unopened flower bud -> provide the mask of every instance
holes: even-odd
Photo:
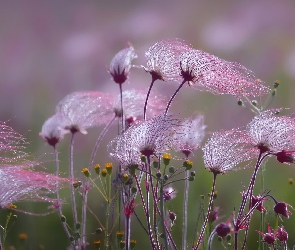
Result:
[[[116,233],[116,237],[118,241],[121,241],[122,240],[124,235],[124,231],[117,231]]]
[[[106,177],[107,173],[108,173],[107,170],[108,169],[102,169],[101,173],[102,175],[102,177]]]
[[[112,173],[112,167],[113,169],[112,163],[106,163],[105,166],[108,174],[111,175]]]
[[[136,244],[136,240],[130,240],[130,246],[131,250],[135,248]]]
[[[89,168],[83,168],[81,172],[88,178],[89,176],[90,178],[90,173],[88,169]]]
[[[193,164],[194,163],[188,160],[187,160],[183,163],[183,167],[187,168],[186,169],[186,170],[190,170],[192,168]]]
[[[169,165],[171,159],[171,155],[166,153],[163,155],[163,162],[165,166]]]
[[[61,220],[62,222],[66,222],[66,217],[63,215],[61,215]]]
[[[124,241],[120,241],[120,248],[121,250],[125,248],[126,242]]]
[[[97,228],[95,231],[96,234],[101,234],[103,230],[101,229],[103,228]]]
[[[171,173],[171,174],[175,172],[175,168],[174,167],[170,167],[169,169],[169,173]]]
[[[99,164],[95,164],[94,167],[94,169],[97,175],[100,175],[100,165]]]

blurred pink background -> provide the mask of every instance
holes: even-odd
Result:
[[[28,149],[37,157],[52,150],[37,136],[44,121],[53,114],[57,102],[69,93],[80,90],[108,91],[117,94],[119,90],[118,86],[112,82],[107,68],[113,56],[130,42],[138,52],[139,58],[133,62],[137,65],[145,65],[144,51],[154,43],[164,38],[177,37],[185,40],[197,49],[200,49],[229,61],[236,61],[255,72],[256,76],[271,86],[278,78],[281,82],[279,94],[271,107],[288,107],[292,113],[295,107],[294,91],[295,69],[295,0],[278,1],[274,0],[242,1],[227,0],[223,1],[211,1],[137,0],[113,1],[115,0],[81,1],[60,0],[44,1],[31,1],[1,1],[0,6],[0,119],[5,121],[17,131],[25,135],[31,143]],[[237,106],[235,98],[228,96],[215,96],[209,93],[203,93],[184,88],[177,97],[171,109],[185,116],[196,113],[204,114],[208,132],[245,125],[253,114]],[[134,88],[147,88],[152,78],[141,69],[132,68],[129,83],[123,84],[123,89]],[[77,162],[77,173],[87,162],[94,142],[81,136],[80,141],[77,145],[77,156],[81,156]],[[220,192],[232,192],[231,187],[236,183],[238,190],[242,188],[240,184],[245,174],[250,177],[251,171],[247,170],[240,175],[233,173],[233,177],[225,176],[220,178],[219,186]],[[170,94],[178,87],[176,83],[156,82],[154,91]],[[290,177],[294,177],[294,167],[279,166],[285,171],[279,173],[283,182]],[[234,206],[238,206],[240,199],[239,193],[235,193],[233,199],[223,211],[227,217]],[[278,191],[282,198],[288,197],[279,192],[279,186],[272,186],[272,176],[278,174],[270,171],[271,175],[266,177],[266,182],[270,184],[269,188]],[[208,174],[208,185],[200,184],[196,196],[209,190],[212,176]],[[33,225],[29,237],[33,238],[30,244],[35,247],[37,241],[34,235],[39,229],[37,225]],[[51,242],[46,249],[65,249]],[[15,234],[27,227],[19,225],[15,228]],[[61,150],[67,150],[68,145],[64,143]],[[85,145],[89,145],[89,151],[85,153]],[[198,152],[199,164],[203,163]],[[44,228],[44,221],[40,221],[40,226]],[[23,216],[24,220],[30,221],[29,217]],[[110,134],[105,143],[112,138]],[[106,155],[105,148],[102,155]],[[106,156],[101,157],[107,161]]]

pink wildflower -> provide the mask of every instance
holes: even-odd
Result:
[[[277,231],[275,233],[277,239],[282,242],[286,243],[286,242],[288,239],[288,233],[284,228],[284,226],[280,226],[282,227],[278,227]]]
[[[170,186],[168,186],[164,188],[163,193],[164,201],[169,201],[175,198],[176,196],[177,191]]]
[[[172,148],[173,139],[173,135],[179,122],[175,117],[169,116],[160,115],[149,120],[136,123],[129,128],[122,134],[109,143],[108,148],[111,157],[113,158],[123,166],[135,164],[141,165],[141,161],[140,156],[142,154],[148,157],[155,155],[159,156],[162,153]]]
[[[181,152],[187,157],[195,150],[199,147],[204,137],[205,133],[204,117],[200,115],[195,117],[190,117],[186,119],[182,122],[180,128],[179,126],[180,133],[175,134],[176,140],[175,150]]]
[[[125,204],[124,213],[126,217],[130,218],[132,214],[133,214],[136,207],[136,204],[134,202],[134,198],[132,199]]]
[[[263,236],[263,238],[262,242],[264,242],[270,245],[274,245],[275,239],[276,241],[276,237],[275,233],[272,233],[271,231],[270,224],[268,224],[268,232],[266,233],[262,233],[264,232],[257,231],[259,234]]]
[[[42,129],[40,133],[39,134],[42,138],[45,141],[50,145],[54,147],[57,143],[61,141],[66,133],[69,133],[69,130],[64,129],[69,126],[70,126],[70,122],[69,119],[60,113],[57,113],[51,117],[46,120],[42,127]]]
[[[199,90],[205,90],[215,94],[230,94],[237,97],[250,96],[259,96],[268,92],[269,90],[261,81],[256,79],[253,73],[238,63],[232,62],[228,62],[215,56],[199,50],[192,49],[184,52],[180,56],[180,62],[181,74],[185,82],[186,80],[190,85]]]
[[[180,39],[173,38],[171,39],[165,39],[160,41],[156,43],[152,46],[146,51],[145,55],[147,59],[147,67],[143,69],[148,72],[152,75],[154,81],[158,79],[165,81],[177,81],[182,80],[180,73],[180,66],[179,68],[180,62],[180,54],[191,49],[192,48]]]
[[[234,231],[233,228],[232,224],[231,223],[232,217],[230,217],[226,222],[222,222],[217,225],[214,230],[218,236],[223,238],[226,237],[226,236]]]
[[[295,119],[287,116],[279,116],[275,114],[277,112],[274,110],[268,110],[254,117],[247,126],[246,130],[251,139],[252,145],[256,147],[261,153],[267,152],[272,154],[277,155],[278,160],[285,162],[290,162],[290,156],[292,156],[288,150],[295,150]]]
[[[260,211],[261,212],[265,212],[267,211],[263,205],[263,201],[268,199],[266,198],[265,198],[259,195],[260,196],[256,196],[252,195],[251,200],[251,204],[250,209],[254,207],[255,206],[256,206],[256,210]]]
[[[218,174],[222,174],[233,169],[237,165],[242,162],[250,160],[256,156],[255,152],[251,146],[248,136],[242,131],[236,130],[230,130],[228,131],[221,131],[213,133],[213,134],[202,149],[205,166],[209,171]]]
[[[289,218],[289,215],[292,214],[288,209],[288,206],[292,208],[293,210],[292,206],[284,202],[277,202],[274,207],[273,209],[276,214],[278,215],[282,215],[287,218]]]
[[[133,59],[137,58],[137,54],[135,52],[134,48],[131,46],[120,51],[115,55],[111,61],[109,69],[109,72],[112,76],[114,81],[119,84],[122,84],[127,80],[129,72],[131,68],[131,63]]]

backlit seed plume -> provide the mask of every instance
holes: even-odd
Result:
[[[179,128],[181,130],[181,134],[175,134],[176,140],[177,138],[175,147],[176,151],[182,152],[187,157],[195,150],[199,147],[204,137],[205,133],[204,117],[200,115],[195,117],[190,117],[184,120]]]
[[[112,107],[111,103],[113,99],[109,95],[105,93],[98,92],[92,91],[82,91],[80,92],[75,92],[68,95],[59,102],[56,108],[56,113],[60,113],[70,121],[70,125],[64,128],[69,130],[72,132],[76,132],[78,131],[86,135],[88,128],[100,125],[105,124],[110,121],[113,116]]]
[[[295,150],[295,121],[293,117],[285,116],[281,116],[276,114],[276,110],[269,110],[261,113],[253,118],[247,126],[246,130],[248,134],[251,138],[252,145],[259,149],[261,153],[268,152],[272,153],[276,153],[280,152],[284,150]]]
[[[179,123],[178,119],[177,119],[172,116],[168,116],[160,115],[149,120],[136,123],[129,128],[122,134],[117,137],[109,143],[108,148],[109,153],[111,157],[123,166],[127,166],[133,164],[140,164],[141,162],[140,155],[144,155],[148,157],[155,155],[160,156],[158,155],[172,148],[173,144],[173,136]]]
[[[191,49],[191,47],[181,40],[176,38],[172,38],[170,39],[165,39],[160,41],[156,43],[152,46],[146,51],[145,55],[147,59],[147,66],[143,68],[152,75],[154,81],[158,79],[165,81],[177,81],[182,80],[180,73],[180,54]]]
[[[15,131],[9,126],[4,122],[0,121],[0,162],[2,163],[6,163],[18,161],[22,159],[26,156],[26,153],[22,151],[25,147],[26,142],[24,137]]]
[[[140,90],[132,89],[128,90],[122,92],[124,102],[123,103],[124,113],[125,119],[129,124],[137,120],[143,120],[143,113],[144,103],[146,96],[147,90]],[[164,110],[167,102],[167,98],[160,94],[156,94],[158,95],[150,96],[149,101],[148,110],[147,108],[147,113],[149,117],[153,117],[161,114]],[[122,114],[121,110],[120,95],[114,100],[114,110],[118,117]]]
[[[180,57],[180,66],[183,79],[187,81],[189,85],[198,90],[208,91],[214,94],[230,94],[237,97],[249,96],[253,96],[253,97],[268,93],[269,89],[259,80],[255,76],[252,72],[240,64],[235,62],[229,62],[207,53],[200,50],[191,49],[191,50],[183,52]]]
[[[237,130],[230,130],[228,131],[222,131],[216,132],[211,136],[202,149],[203,153],[204,162],[206,169],[215,174],[222,174],[233,169],[237,165],[242,162],[250,160],[258,156],[257,152],[253,148],[250,143],[250,139],[245,132]]]
[[[131,67],[131,63],[133,59],[137,58],[137,54],[132,46],[128,46],[130,47],[124,49],[120,51],[115,55],[111,61],[109,69],[109,73],[112,75],[113,79],[116,83],[121,84],[125,82],[127,80],[129,72]]]
[[[0,209],[6,208],[12,203],[23,201],[33,201],[35,202],[40,201],[51,202],[55,202],[56,200],[48,197],[47,195],[55,193],[56,183],[59,183],[59,187],[62,187],[67,182],[66,180],[47,173],[34,171],[30,168],[33,162],[27,163],[20,165],[1,165],[0,170],[0,180],[1,184],[0,195]]]
[[[45,142],[46,141],[49,145],[54,146],[63,139],[64,135],[70,131],[65,129],[65,128],[70,126],[71,124],[69,119],[60,113],[56,113],[56,114],[46,120],[42,127],[42,129],[40,133],[39,134]]]

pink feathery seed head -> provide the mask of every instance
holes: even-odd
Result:
[[[4,122],[0,121],[0,162],[3,163],[10,163],[20,161],[25,158],[27,154],[22,150],[24,150],[27,143],[22,135],[13,130],[13,129]]]
[[[0,198],[0,207],[8,207],[8,204],[23,201],[42,201],[53,202],[57,200],[48,197],[47,195],[55,192],[56,184],[59,183],[59,188],[63,187],[68,183],[67,179],[60,178],[50,174],[42,172],[37,172],[27,168],[28,164],[23,165],[9,166],[2,166],[0,169],[0,179],[1,183]],[[26,166],[26,169],[22,168]]]
[[[286,242],[288,239],[288,233],[284,228],[284,226],[280,226],[282,227],[278,227],[277,231],[275,233],[277,239],[282,242]]]
[[[262,153],[268,152],[272,154],[277,155],[278,159],[287,162],[291,162],[284,157],[293,156],[285,153],[289,151],[295,150],[295,122],[294,118],[287,116],[281,116],[277,115],[277,110],[267,110],[254,117],[247,126],[246,130],[251,140],[252,145]]]
[[[168,187],[165,187],[163,191],[164,201],[169,201],[175,198],[177,193],[177,191],[173,188],[170,186],[166,186]]]
[[[276,214],[278,215],[282,215],[287,218],[290,218],[288,217],[292,214],[288,209],[288,207],[290,207],[294,210],[292,206],[291,205],[284,202],[277,202],[274,207],[273,209]]]
[[[153,45],[146,51],[145,56],[147,59],[147,67],[144,67],[145,71],[151,73],[153,80],[174,81],[181,81],[182,79],[180,72],[180,66],[179,68],[180,62],[180,54],[191,49],[191,47],[181,40],[176,38],[172,38],[168,39],[165,39],[158,42]]]
[[[253,97],[265,94],[269,92],[269,88],[265,86],[262,81],[257,79],[252,72],[236,62],[228,62],[215,56],[200,50],[190,49],[192,50],[184,51],[180,56],[180,67],[182,79],[189,83],[189,85],[199,90],[208,91],[214,94],[230,94],[239,98],[245,96],[251,96]]]
[[[130,122],[129,124],[138,120],[143,120],[143,113],[144,105],[146,97],[147,90],[140,90],[133,89],[127,90],[122,92],[123,101],[123,105],[125,120]],[[147,113],[149,117],[153,117],[162,114],[166,106],[168,98],[160,94],[156,95],[150,95],[148,108]],[[121,108],[121,100],[119,95],[115,100],[113,105],[116,116],[121,117],[122,113]]]
[[[141,121],[136,123],[129,128],[122,134],[117,137],[109,143],[108,148],[109,153],[111,157],[123,166],[127,166],[133,164],[141,164],[140,155],[144,155],[148,157],[155,155],[159,156],[161,154],[167,151],[173,147],[173,136],[176,130],[176,127],[179,126],[179,120],[171,115],[161,115],[145,121]]]
[[[112,107],[113,99],[110,95],[105,93],[94,91],[83,91],[79,92],[75,92],[68,95],[59,102],[56,108],[56,113],[60,113],[70,121],[70,124],[64,128],[74,133],[79,131],[84,134],[88,134],[87,133],[86,129],[104,124],[110,121],[113,116],[114,116]]]
[[[264,242],[270,245],[273,245],[276,239],[276,237],[275,233],[272,232],[270,226],[269,222],[268,225],[268,232],[266,233],[261,232],[257,230],[256,230],[259,234],[263,236],[263,238],[262,242]]]
[[[137,54],[132,46],[130,46],[120,51],[115,55],[111,61],[109,69],[109,73],[112,75],[114,82],[119,83],[117,84],[122,84],[127,80],[131,67],[131,63],[133,59],[137,58]]]
[[[233,169],[238,164],[252,159],[257,157],[258,155],[254,148],[250,145],[250,139],[245,132],[235,129],[227,131],[220,131],[216,132],[211,136],[202,149],[205,167],[211,172],[215,174],[223,174]]]
[[[42,129],[40,133],[39,134],[42,138],[45,141],[51,146],[55,147],[57,143],[61,141],[66,133],[69,133],[69,130],[64,129],[69,126],[70,126],[70,121],[67,117],[60,113],[56,113],[56,114],[46,120],[42,127]]]
[[[205,130],[206,126],[204,124],[204,117],[203,115],[199,115],[194,117],[190,117],[182,121],[181,125],[179,128],[181,133],[176,133],[175,136],[175,150],[181,152],[187,157],[195,150],[200,147],[200,145],[205,135]]]

